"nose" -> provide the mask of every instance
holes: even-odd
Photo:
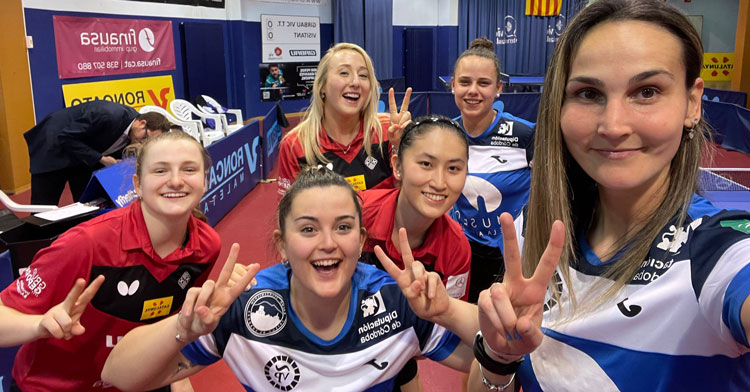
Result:
[[[184,180],[180,172],[178,171],[172,171],[168,180],[168,185],[173,188],[179,188],[184,184]]]
[[[445,170],[435,170],[432,175],[430,185],[433,189],[441,191],[446,189],[446,175]]]
[[[321,236],[319,244],[320,249],[326,252],[332,252],[338,246],[334,240],[333,235],[334,234],[332,230],[321,230]]]
[[[629,124],[629,120],[633,114],[628,112],[626,103],[621,100],[614,99],[616,100],[608,100],[602,110],[603,110],[597,131],[598,134],[606,138],[617,139],[631,133],[632,129]]]
[[[359,76],[355,73],[352,73],[350,77],[350,85],[354,87],[358,87],[360,84]]]

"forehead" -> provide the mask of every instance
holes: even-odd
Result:
[[[459,62],[456,68],[455,73],[457,77],[474,77],[478,78],[483,77],[495,79],[496,73],[495,65],[493,60],[475,55],[471,55],[463,58]]]
[[[342,186],[327,186],[325,187],[313,187],[301,191],[293,198],[289,216],[286,218],[293,220],[302,216],[313,217],[321,221],[329,219],[333,219],[345,215],[358,216],[352,195],[352,191]]]
[[[171,163],[192,162],[203,163],[202,153],[197,143],[185,139],[179,140],[161,139],[150,143],[144,151],[143,160],[144,164]]]
[[[664,28],[649,22],[628,20],[624,21],[606,22],[593,27],[582,39],[572,58],[571,67],[571,76],[578,71],[589,70],[608,71],[609,74],[631,77],[633,72],[640,70],[665,70],[677,75],[686,71],[682,59],[683,53],[681,41],[673,34]]]
[[[351,66],[355,68],[366,68],[366,64],[363,56],[359,53],[353,50],[347,49],[343,49],[345,50],[340,50],[333,54],[331,58],[331,69],[340,66]]]
[[[440,126],[431,125],[427,125],[425,130],[420,134],[415,136],[412,143],[403,153],[407,155],[428,154],[438,158],[455,159],[458,157],[466,157],[466,143],[455,131],[444,128]]]

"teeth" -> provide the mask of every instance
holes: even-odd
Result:
[[[314,266],[319,267],[323,267],[332,266],[338,263],[338,260],[320,260],[312,263]]]
[[[440,195],[423,192],[422,194],[426,196],[428,198],[435,201],[441,201],[445,199],[447,197],[444,195]]]
[[[186,196],[186,193],[182,192],[176,192],[172,193],[166,193],[162,195],[163,197],[170,198],[175,198],[182,197]]]
[[[467,100],[465,101],[469,104],[478,104],[482,101],[474,100]]]
[[[360,95],[358,94],[349,93],[345,93],[343,96],[346,98],[351,99],[359,99]]]

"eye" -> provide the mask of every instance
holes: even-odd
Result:
[[[363,79],[368,79],[369,77],[369,75],[367,74],[360,74],[359,77]]]
[[[596,90],[592,88],[584,88],[575,92],[575,96],[580,99],[587,101],[594,101],[598,102],[603,100],[603,96]]]
[[[189,173],[193,173],[197,171],[197,168],[193,167],[187,167],[183,170]]]
[[[449,166],[448,170],[451,172],[456,173],[462,172],[463,171],[463,167],[461,166],[457,166],[453,165],[455,166]]]
[[[659,93],[658,89],[655,88],[651,86],[647,87],[641,88],[636,94],[637,99],[638,98],[647,99],[652,99],[656,97]]]
[[[431,162],[427,161],[421,161],[417,163],[419,164],[418,165],[422,166],[420,167],[428,168],[432,166]]]
[[[166,173],[166,170],[162,168],[157,168],[153,170],[153,173],[157,174],[161,174]]]
[[[346,232],[351,230],[352,226],[350,224],[346,223],[342,223],[337,226],[337,230]]]
[[[311,226],[304,226],[300,228],[300,231],[301,233],[310,234],[314,232],[314,228]]]
[[[340,70],[339,75],[343,76],[347,76],[350,74],[346,71],[341,71]]]

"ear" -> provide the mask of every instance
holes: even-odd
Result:
[[[455,88],[455,76],[451,78],[451,93],[453,93]]]
[[[282,259],[287,259],[286,254],[284,248],[284,243],[281,231],[277,229],[273,232],[272,236],[272,240],[274,243],[278,252],[279,252],[282,257]]]
[[[360,226],[360,254],[363,250],[363,249],[365,242],[367,238],[367,233],[366,229],[362,226],[361,228]]]
[[[133,184],[134,188],[135,191],[138,196],[139,199],[141,199],[141,193],[139,177],[138,178],[137,174],[133,174],[132,179]]]
[[[697,78],[688,92],[688,105],[684,122],[684,126],[689,129],[695,125],[695,120],[699,120],[701,118],[702,110],[702,99],[704,86],[704,82],[702,78]]]
[[[399,180],[401,179],[401,166],[399,158],[398,160],[398,155],[392,155],[390,159],[394,177]]]
[[[499,97],[502,92],[503,86],[504,85],[502,80],[499,80],[498,83],[496,92],[496,96],[498,96]]]

